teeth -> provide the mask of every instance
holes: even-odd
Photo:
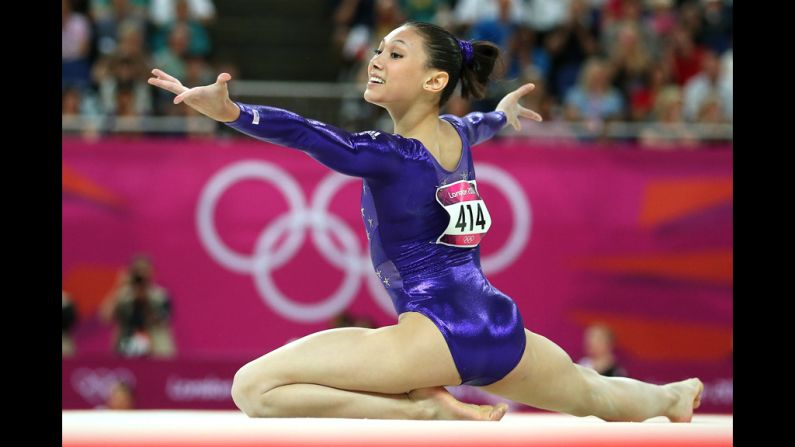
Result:
[[[369,79],[371,83],[372,82],[382,84],[386,83],[385,82],[384,80],[380,78],[375,76],[371,76]]]

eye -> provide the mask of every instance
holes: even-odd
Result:
[[[389,55],[394,59],[402,58],[403,56],[397,53],[393,52]]]
[[[374,52],[374,54],[379,55],[382,53],[382,50],[378,49],[375,49]]]

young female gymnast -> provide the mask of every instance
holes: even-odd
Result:
[[[517,102],[535,87],[529,83],[506,95],[492,113],[473,112],[462,118],[438,113],[460,82],[462,96],[482,97],[499,52],[492,43],[461,41],[444,29],[427,23],[408,22],[386,35],[370,62],[364,100],[385,108],[394,122],[394,134],[374,131],[351,133],[282,109],[233,102],[228,95],[229,74],[221,73],[213,85],[189,88],[157,68],[148,82],[176,94],[175,103],[183,102],[206,115],[252,137],[303,151],[335,171],[363,178],[361,210],[375,273],[390,295],[399,317],[396,325],[376,329],[344,328],[321,331],[285,345],[246,364],[236,373],[231,391],[235,404],[251,417],[321,417],[500,420],[508,405],[472,405],[457,401],[443,386],[466,384],[529,406],[581,416],[594,415],[607,421],[640,421],[662,415],[675,422],[689,422],[704,387],[697,378],[658,386],[626,378],[607,378],[577,364],[555,343],[526,329],[514,301],[491,285],[480,268],[479,243],[491,224],[489,213],[477,190],[471,147],[495,135],[507,122],[519,129],[519,116],[541,121],[541,117]]]

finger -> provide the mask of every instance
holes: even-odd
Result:
[[[532,119],[539,122],[543,121],[543,119],[541,115],[534,111],[523,107],[519,105],[519,115],[528,118]]]
[[[231,75],[228,73],[222,73],[218,75],[217,79],[217,83],[222,84],[224,84],[231,80]]]
[[[518,131],[521,127],[518,118],[512,118],[511,120],[511,124],[514,129]]]
[[[169,81],[174,82],[181,84],[181,82],[172,76],[166,73],[159,69],[156,68],[152,70],[152,74],[153,74],[159,78],[161,78]]]
[[[189,95],[191,92],[190,88],[176,96],[173,101],[174,104],[179,104],[185,100]]]
[[[188,89],[180,84],[175,84],[174,82],[155,78],[149,78],[148,81],[149,84],[159,87],[176,94],[179,94]]]
[[[533,83],[528,83],[523,85],[517,89],[513,92],[516,96],[520,97],[525,95],[531,91],[536,87]]]

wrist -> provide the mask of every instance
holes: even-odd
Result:
[[[501,109],[493,111],[496,113],[501,114],[502,126],[503,127],[508,124],[507,113],[503,110]]]
[[[225,106],[224,118],[219,121],[226,123],[237,121],[241,114],[240,107],[234,102],[231,99],[227,98]]]

